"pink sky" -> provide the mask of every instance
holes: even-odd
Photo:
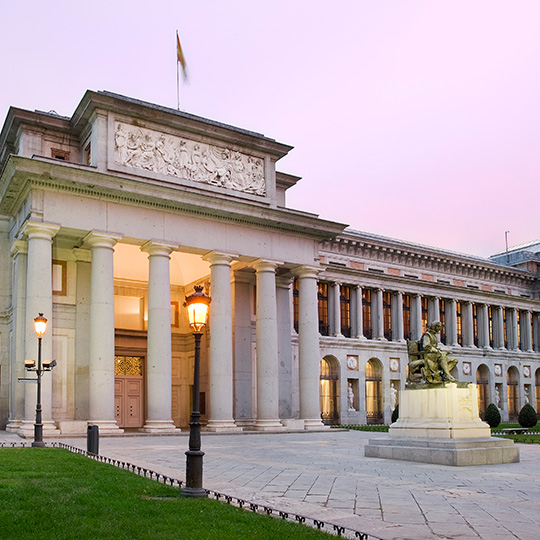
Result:
[[[181,87],[182,110],[259,132],[296,148],[277,165],[279,170],[304,177],[289,193],[287,205],[348,224],[355,229],[481,256],[504,250],[504,232],[508,230],[510,246],[540,238],[538,212],[540,164],[540,2],[483,0],[316,1],[312,0],[115,1],[94,0],[90,3],[28,0],[4,5],[0,22],[1,67],[0,112],[3,121],[10,105],[71,115],[86,89],[107,90],[176,108],[176,69],[175,30],[179,30],[189,70],[189,84]]]

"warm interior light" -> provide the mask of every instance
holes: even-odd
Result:
[[[195,292],[185,298],[184,306],[188,308],[188,319],[190,325],[195,332],[200,332],[206,324],[208,310],[211,299],[207,295],[202,292],[203,288],[201,285],[194,286]]]
[[[34,320],[35,331],[39,338],[41,338],[45,332],[46,330],[47,323],[47,319],[43,316],[43,313],[39,313],[38,318],[37,316]]]

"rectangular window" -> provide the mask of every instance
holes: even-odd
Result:
[[[446,303],[444,299],[439,299],[439,319],[443,326],[441,331],[440,334],[440,340],[442,344],[446,344],[447,342],[446,331]]]
[[[372,339],[372,323],[371,319],[372,309],[372,291],[369,289],[363,289],[362,294],[362,302],[363,324],[363,335],[368,339]]]
[[[329,335],[328,308],[328,284],[323,282],[318,282],[318,303],[319,325],[319,333],[325,336]]]
[[[346,337],[351,337],[351,329],[350,306],[350,287],[341,285],[340,288],[340,309],[341,331],[342,335]]]
[[[457,341],[460,346],[463,344],[462,325],[462,303],[460,302],[456,302],[456,321],[457,337]]]
[[[508,345],[507,318],[507,312],[505,308],[502,309],[503,327],[503,335],[504,347],[508,349]]]
[[[294,279],[293,282],[292,295],[293,293],[293,323],[295,331],[298,333],[299,325],[299,283],[297,279]]]
[[[477,309],[477,305],[472,303],[473,328],[473,339],[474,345],[478,347],[479,342],[478,337],[478,326]]]
[[[410,315],[411,307],[411,302],[410,295],[404,293],[403,298],[403,321],[404,335],[404,339],[409,340],[411,339],[411,319]]]
[[[521,322],[520,311],[516,309],[517,329],[517,348],[523,350],[522,344],[521,333]]]
[[[383,315],[384,335],[385,339],[390,340],[392,339],[391,316],[391,292],[383,292]]]
[[[56,295],[63,296],[67,295],[67,261],[52,260],[52,292]]]
[[[422,328],[422,333],[425,333],[427,331],[428,321],[428,298],[426,297],[422,297],[421,300],[421,306]]]
[[[171,327],[178,328],[179,326],[179,302],[175,301],[171,301],[170,303],[171,307]]]
[[[493,321],[493,314],[492,307],[488,305],[488,310],[489,330],[489,343],[490,347],[494,348],[494,342]]]

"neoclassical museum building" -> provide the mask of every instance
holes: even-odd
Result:
[[[72,116],[10,108],[0,138],[0,427],[30,437],[35,419],[36,385],[26,380],[36,375],[25,371],[25,359],[37,359],[39,345],[32,321],[41,312],[49,320],[42,341],[42,359],[56,359],[56,367],[42,376],[44,434],[85,433],[88,423],[99,425],[101,434],[133,430],[162,434],[188,426],[193,382],[194,342],[183,301],[200,284],[212,299],[202,343],[200,411],[207,431],[317,429],[327,424],[388,423],[407,379],[407,340],[419,338],[429,322],[440,320],[445,324],[440,339],[460,361],[454,370],[460,381],[478,383],[480,412],[494,402],[505,419],[514,419],[525,402],[540,409],[540,242],[532,242],[487,259],[448,252],[359,231],[286,206],[286,193],[300,178],[276,171],[276,162],[293,148],[265,136],[181,112],[107,92],[87,91]]]

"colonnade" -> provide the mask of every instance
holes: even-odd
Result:
[[[444,320],[447,345],[456,346],[516,350],[527,352],[540,351],[540,314],[535,312],[485,303],[476,303],[448,298],[429,296],[414,293],[408,295],[410,299],[409,312],[410,339],[419,340],[423,332],[423,316],[422,299],[427,297],[427,322],[441,320],[440,303],[444,300]],[[350,310],[351,338],[365,339],[364,331],[363,302],[362,286],[351,284]],[[404,310],[404,297],[406,293],[402,291],[391,291],[391,341],[403,342],[405,337]],[[371,290],[371,333],[374,340],[385,340],[383,295],[386,291],[380,287]],[[335,336],[342,336],[341,326],[340,283],[332,282],[329,288],[329,334]],[[458,317],[458,301],[462,310]],[[489,313],[491,307],[491,322]]]
[[[114,275],[113,260],[114,248],[123,235],[91,230],[81,244],[91,252],[88,339],[89,344],[88,395],[89,422],[98,426],[102,434],[120,431],[115,419],[115,372]],[[147,394],[146,405],[147,413],[143,431],[154,433],[175,430],[171,415],[171,386],[170,255],[179,246],[161,241],[148,241],[140,248],[149,258],[147,364],[146,376]],[[55,224],[28,222],[23,230],[27,240],[17,240],[11,254],[17,264],[16,343],[25,343],[25,359],[34,357],[37,340],[31,322],[40,311],[49,318],[50,326],[43,339],[43,358],[52,357],[53,320],[52,265],[52,241],[60,227]],[[236,426],[234,416],[233,339],[231,268],[235,254],[212,252],[204,256],[210,267],[211,294],[209,356],[209,414],[208,429],[216,431],[241,429]],[[278,308],[288,312],[289,306],[279,299],[276,290],[285,287],[285,295],[289,298],[290,279],[286,284],[276,279],[276,271],[282,262],[260,259],[251,264],[256,274],[257,297],[256,336],[257,390],[255,430],[281,429],[279,402],[279,356],[287,353],[279,350]],[[300,285],[299,375],[300,417],[306,429],[322,426],[319,407],[319,346],[317,300],[317,268],[300,267],[295,269]],[[18,426],[23,431],[33,429],[35,410],[35,387],[26,384],[24,399],[15,400],[25,408],[11,411],[10,427]],[[56,429],[51,417],[52,402],[51,377],[43,377],[43,416],[45,429]],[[15,361],[22,363],[19,353]],[[288,345],[290,349],[290,324]]]

